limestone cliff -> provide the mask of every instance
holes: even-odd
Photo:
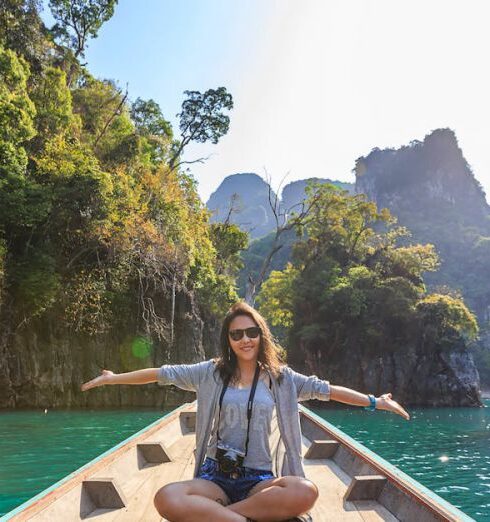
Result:
[[[455,350],[451,352],[438,351],[433,353],[422,353],[409,346],[404,352],[387,354],[379,357],[364,357],[357,351],[347,351],[342,355],[325,360],[321,360],[321,353],[302,352],[304,363],[297,361],[305,372],[315,374],[336,384],[378,395],[382,393],[392,392],[396,400],[407,406],[482,406],[479,388],[479,378],[471,353],[467,350]]]
[[[161,387],[155,384],[143,386],[118,386],[101,388],[84,393],[80,391],[80,384],[94,377],[104,368],[122,372],[169,363],[196,362],[215,355],[216,339],[215,325],[203,320],[191,294],[179,294],[176,303],[175,342],[173,346],[163,343],[155,343],[146,351],[134,350],[136,334],[129,325],[125,332],[120,331],[94,337],[77,335],[67,330],[53,317],[9,333],[5,328],[0,341],[0,408],[106,407],[129,406],[172,406],[185,399],[194,400],[195,394],[185,394],[172,387]]]

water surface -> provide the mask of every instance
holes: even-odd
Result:
[[[0,412],[0,516],[29,499],[123,440],[161,417],[167,411],[118,409],[120,410],[76,411],[57,411],[51,410],[45,415],[43,411],[18,411]]]
[[[485,400],[486,408],[441,408],[417,409],[410,411],[412,418],[408,422],[397,416],[383,412],[369,412],[358,409],[327,410],[315,409],[316,413],[399,468],[406,473],[475,519],[481,521],[490,521],[490,400]]]

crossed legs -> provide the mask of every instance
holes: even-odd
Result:
[[[225,507],[230,502],[222,488],[210,481],[200,478],[186,481],[171,483],[159,489],[154,498],[154,504],[159,514],[172,522],[203,522],[207,521],[224,522],[245,522],[246,518],[241,515],[231,511]]]
[[[172,522],[246,522],[247,518],[259,522],[273,522],[285,520],[305,512],[312,508],[318,496],[318,490],[313,483],[301,477],[286,476],[261,482],[254,487],[247,498],[241,501],[228,505],[229,501],[227,496],[219,486],[210,481],[202,479],[196,479],[168,484],[158,491],[154,500],[157,512]]]

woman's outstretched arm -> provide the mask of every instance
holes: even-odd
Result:
[[[191,391],[197,391],[203,376],[214,370],[215,366],[213,360],[190,364],[163,365],[161,368],[148,368],[120,374],[116,374],[108,370],[103,370],[99,376],[83,384],[81,390],[85,391],[98,386],[118,384],[124,385],[127,384],[132,385],[147,384],[157,382],[162,385],[174,385],[184,390]]]
[[[330,399],[339,402],[356,406],[362,406],[366,407],[370,406],[370,401],[368,396],[364,394],[351,389],[339,386],[330,385]],[[392,399],[392,393],[388,393],[375,398],[376,409],[388,411],[398,414],[408,420],[410,417],[407,411],[402,406]]]
[[[331,385],[328,381],[320,379],[316,375],[306,376],[295,371],[288,367],[285,370],[290,374],[296,389],[299,401],[310,400],[321,400],[325,401],[332,400],[355,406],[370,406],[371,402],[368,395],[359,392],[352,389],[339,386]],[[375,398],[375,405],[376,409],[389,411],[400,415],[408,420],[410,417],[404,408],[392,399],[391,393],[387,393]]]
[[[99,376],[85,383],[80,387],[83,392],[93,388],[106,385],[125,384],[131,384],[135,385],[152,383],[157,382],[158,376],[159,368],[148,368],[125,373],[116,374],[108,370],[103,370]]]

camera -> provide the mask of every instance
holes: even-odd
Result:
[[[227,473],[231,473],[235,471],[238,467],[242,466],[245,457],[245,453],[239,450],[237,450],[226,445],[221,443],[219,443],[217,447],[216,454],[216,459],[218,463],[220,471]]]

